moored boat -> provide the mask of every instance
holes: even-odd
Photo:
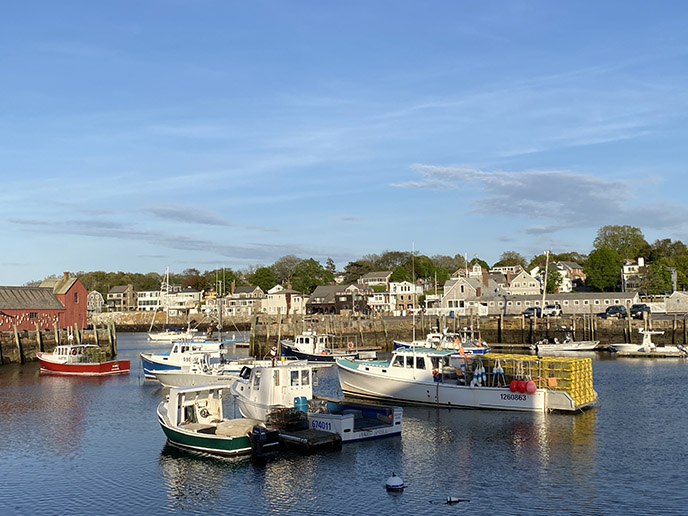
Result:
[[[688,356],[688,349],[684,346],[680,344],[657,346],[652,340],[652,335],[661,335],[665,331],[651,330],[642,328],[637,331],[642,335],[642,340],[640,344],[626,343],[611,344],[612,351],[620,355],[647,356],[683,357]]]
[[[288,357],[315,362],[329,362],[333,363],[338,358],[357,358],[358,354],[353,343],[348,342],[346,351],[335,349],[333,345],[333,335],[315,332],[310,330],[306,330],[292,340],[284,339],[280,341],[281,349],[281,353]]]
[[[260,366],[246,367],[238,379],[231,387],[231,391],[237,402],[240,412],[246,417],[265,420],[285,409],[297,409],[306,414],[310,428],[338,434],[344,443],[401,434],[403,409],[395,406],[383,406],[346,400],[338,400],[313,396],[312,386],[315,380],[313,367],[303,363],[291,364],[283,363],[274,367]]]
[[[142,367],[146,378],[155,378],[154,372],[159,371],[177,371],[181,370],[183,366],[189,366],[191,363],[191,358],[194,353],[203,352],[210,353],[211,358],[215,361],[222,362],[226,350],[225,341],[195,341],[181,340],[172,343],[171,351],[159,353],[140,353]]]
[[[466,355],[483,355],[490,352],[489,346],[482,339],[479,331],[468,328],[464,328],[455,332],[449,332],[445,330],[441,332],[436,331],[426,334],[426,338],[422,340],[402,341],[393,341],[394,349],[417,347],[421,348],[453,350],[458,353],[461,349]]]
[[[279,449],[279,432],[273,429],[269,429],[260,421],[245,418],[225,419],[223,412],[223,391],[222,387],[202,386],[172,388],[167,398],[158,405],[157,414],[160,425],[170,444],[183,448],[219,455],[230,456],[251,454],[261,457],[277,456]]]
[[[36,353],[41,372],[66,375],[99,376],[121,374],[128,374],[130,370],[130,360],[105,360],[105,354],[98,346],[86,344],[68,344],[66,345],[58,345],[52,353],[40,352]]]
[[[563,341],[559,341],[557,337],[542,339],[530,347],[537,352],[554,352],[561,351],[565,352],[574,351],[593,351],[600,348],[600,344],[599,340],[574,341],[570,331],[565,328],[563,328],[566,333]]]
[[[178,387],[200,385],[219,385],[228,389],[237,378],[240,372],[245,365],[260,363],[267,365],[271,363],[268,359],[263,361],[247,358],[218,361],[214,359],[212,353],[200,351],[190,353],[190,362],[179,369],[152,370],[151,374],[165,387]]]
[[[425,404],[448,407],[483,408],[518,411],[545,412],[554,410],[575,411],[595,405],[598,397],[592,386],[592,362],[590,358],[536,357],[529,355],[512,355],[490,354],[471,358],[458,356],[450,350],[436,350],[420,348],[400,348],[395,351],[390,360],[367,361],[353,361],[342,359],[337,361],[340,386],[345,395],[400,403]]]

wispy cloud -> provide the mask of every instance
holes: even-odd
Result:
[[[231,221],[225,219],[216,214],[187,205],[181,205],[163,204],[149,206],[140,210],[141,212],[150,214],[162,219],[180,222],[213,226],[232,226]]]
[[[642,195],[632,189],[628,182],[620,179],[603,179],[591,175],[562,170],[488,171],[473,168],[416,164],[411,167],[421,178],[391,185],[406,188],[462,189],[463,193],[472,188],[471,200],[466,212],[521,218],[532,221],[551,221],[547,224],[537,223],[525,225],[525,232],[534,235],[550,234],[565,229],[623,223],[656,228],[684,228],[688,219],[688,207],[666,203],[661,205],[642,203]]]

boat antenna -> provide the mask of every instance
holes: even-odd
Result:
[[[544,310],[545,305],[546,291],[547,287],[548,267],[549,256],[550,250],[546,250],[546,258],[545,271],[543,285],[542,302],[541,306],[541,310]]]

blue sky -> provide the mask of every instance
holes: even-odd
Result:
[[[528,259],[547,250],[589,252],[598,229],[608,224],[639,226],[648,241],[666,237],[688,243],[687,171],[688,155],[688,2],[496,1],[277,1],[149,0],[101,2],[67,0],[14,2],[4,6],[0,24],[0,216],[4,243],[0,257],[0,285],[19,285],[65,271],[179,272],[192,266],[201,270],[268,265],[287,253],[324,262],[331,256],[339,268],[367,254],[413,248],[424,255],[476,255],[491,264],[505,251],[517,251]]]

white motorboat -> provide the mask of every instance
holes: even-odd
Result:
[[[338,434],[343,442],[348,442],[378,438],[401,434],[403,409],[399,407],[382,406],[366,403],[360,403],[313,396],[314,368],[305,363],[292,364],[286,363],[279,363],[274,366],[248,366],[240,373],[240,377],[230,388],[243,416],[261,420],[265,420],[285,409],[295,408],[307,413],[309,428]]]
[[[266,428],[262,421],[243,418],[225,419],[223,412],[223,389],[219,387],[202,386],[194,387],[172,388],[165,400],[160,403],[157,409],[158,420],[169,442],[174,446],[207,453],[229,456],[252,454],[261,457],[277,456],[279,449],[279,431]]]
[[[436,350],[421,348],[398,348],[390,360],[364,361],[337,360],[340,385],[345,395],[413,404],[425,404],[448,407],[485,408],[520,411],[545,412],[553,410],[576,411],[597,404],[597,395],[592,386],[592,362],[590,358],[546,357],[527,355],[509,355],[491,354],[471,358],[458,356],[450,350]]]
[[[674,356],[679,357],[688,355],[686,348],[681,345],[673,345],[657,346],[652,340],[652,335],[661,335],[665,331],[651,330],[647,330],[642,328],[637,331],[642,335],[642,340],[640,344],[626,343],[620,343],[612,344],[612,350],[620,354],[642,354],[647,353],[648,355],[654,353],[666,356]]]
[[[254,361],[246,359],[223,361],[214,361],[211,353],[200,351],[190,353],[190,363],[181,367],[180,369],[156,370],[151,371],[155,378],[165,387],[179,387],[203,385],[221,385],[227,388],[237,379],[242,367],[246,364]]]
[[[592,351],[598,348],[600,343],[598,340],[575,341],[572,336],[570,331],[565,328],[563,329],[566,331],[564,341],[559,341],[557,337],[546,339],[542,339],[530,347],[539,353],[546,352],[553,352],[562,351],[566,352],[575,351]]]
[[[452,350],[458,353],[461,349],[467,355],[483,355],[490,352],[489,346],[484,342],[480,336],[480,332],[476,330],[465,328],[457,332],[448,332],[446,329],[442,332],[435,331],[427,334],[425,339],[421,340],[405,341],[393,341],[395,349],[416,347],[434,349]]]
[[[196,353],[203,352],[210,353],[210,357],[217,362],[222,362],[226,349],[226,345],[225,341],[193,341],[181,340],[172,343],[171,351],[159,353],[140,353],[143,371],[146,378],[155,378],[155,372],[173,370],[177,371],[181,370],[183,366],[191,366],[192,356]]]

